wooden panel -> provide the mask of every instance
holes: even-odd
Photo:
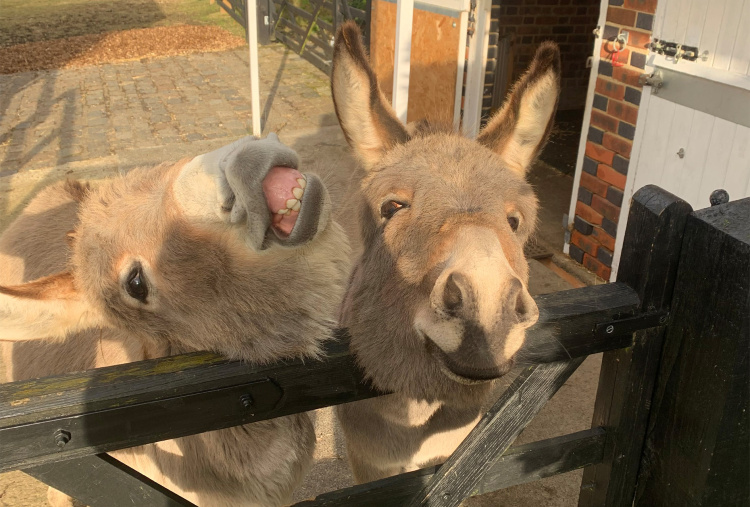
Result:
[[[483,494],[591,465],[601,462],[606,434],[602,428],[595,428],[571,434],[512,447],[493,463],[473,494]],[[324,494],[313,499],[298,503],[293,507],[399,507],[407,505],[416,492],[422,489],[441,467],[435,466]]]
[[[702,44],[702,34],[709,27],[705,26],[708,24],[707,14],[709,5],[709,0],[693,0],[690,6],[689,16],[683,39],[683,44],[700,48],[701,52],[705,50]],[[719,19],[723,9],[720,3],[715,2],[715,6],[710,10],[719,12]],[[718,26],[715,28],[718,30]]]
[[[708,197],[712,191],[722,186],[725,178],[735,133],[736,129],[736,125],[725,120],[717,118],[715,119],[707,154],[706,159],[706,165],[701,180],[697,208],[702,208],[708,205]]]
[[[195,353],[0,385],[0,472],[138,445],[171,438],[258,421],[379,395],[365,382],[348,351],[348,332],[339,329],[338,340],[327,343],[323,361],[283,361],[276,364],[254,367],[238,361],[229,361],[213,354]],[[606,284],[535,297],[541,318],[527,333],[529,349],[522,349],[519,361],[551,362],[632,345],[632,336],[622,335],[616,330],[622,325],[615,322],[613,335],[600,336],[594,332],[598,324],[611,322],[616,316],[631,315],[639,303],[634,291],[623,284]],[[53,437],[58,428],[71,433],[69,442],[60,450]],[[243,397],[249,394],[255,400],[250,408],[245,405]],[[651,326],[645,321],[641,329]]]
[[[750,334],[748,314],[750,301],[750,198],[698,211],[688,218],[672,308],[673,316],[667,332],[657,384],[652,403],[652,413],[644,452],[635,505],[639,507],[705,506],[747,506],[750,500],[750,463],[749,420],[750,408],[748,354],[750,350]]]
[[[735,42],[729,69],[732,73],[747,74],[750,72],[750,0],[746,0],[739,23],[739,30]]]
[[[662,146],[654,146],[654,149],[660,149],[664,151],[665,158],[665,162],[662,169],[662,173],[658,185],[668,191],[677,194],[681,185],[681,181],[685,176],[683,170],[686,155],[689,151],[692,155],[692,148],[688,144],[688,139],[692,125],[694,110],[675,103],[673,117],[667,143]],[[681,149],[684,156],[678,156]]]
[[[684,199],[697,209],[709,206],[709,193],[719,188],[727,189],[732,200],[749,196],[750,176],[750,129],[711,115],[663,99],[652,95],[647,108],[644,134],[637,165],[634,169],[633,193],[647,184],[657,184]],[[684,149],[684,158],[680,158],[677,153],[680,149]]]
[[[652,95],[649,103],[642,146],[640,151],[633,189],[633,193],[647,184],[658,184],[661,180],[663,169],[667,158],[670,154],[665,147],[668,141],[674,115],[675,104],[660,99]]]
[[[452,124],[457,72],[456,60],[460,35],[459,18],[427,11],[415,7],[413,22],[411,60],[411,66],[407,120],[412,121],[423,119]],[[371,61],[382,91],[390,101],[392,95],[396,16],[396,4],[385,0],[374,0],[372,9],[372,28]]]
[[[726,2],[718,38],[713,65],[714,68],[728,70],[730,65],[732,55],[739,28],[739,22],[741,17],[744,0],[725,0]]]
[[[709,4],[711,6],[705,12],[705,22],[703,23],[699,46],[701,53],[707,50],[707,58],[704,62],[701,58],[695,62],[700,65],[709,67],[713,66],[717,44],[720,32],[723,14],[725,9],[725,2],[713,2],[709,0],[696,0],[696,2]]]
[[[47,464],[24,470],[24,472],[79,501],[74,504],[92,507],[195,507],[197,506],[107,454],[100,454],[69,460],[62,463]]]
[[[750,179],[750,128],[738,125],[736,129],[732,147],[727,166],[727,172],[722,187],[728,191],[732,200],[747,196],[742,194],[747,187]]]
[[[700,195],[700,185],[703,176],[708,167],[708,152],[715,121],[715,117],[700,111],[695,111],[692,122],[683,169],[683,175],[678,189],[676,193],[692,205],[696,209],[703,207],[700,202],[708,203],[708,194]]]
[[[592,425],[612,429],[612,437],[608,441],[602,463],[584,470],[579,507],[632,507],[643,442],[645,438],[652,393],[659,367],[664,331],[664,327],[638,333],[633,347],[603,354]],[[691,209],[687,203],[657,187],[649,186],[635,193],[630,207],[617,282],[624,282],[638,292],[642,309],[664,310],[670,308],[677,271],[684,228]]]

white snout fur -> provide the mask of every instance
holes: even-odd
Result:
[[[442,301],[445,284],[451,273],[459,273],[467,280],[472,292],[470,298],[477,313],[474,317],[479,325],[489,333],[495,328],[504,303],[503,298],[508,296],[507,286],[515,279],[522,279],[511,266],[506,257],[501,244],[495,232],[488,228],[479,226],[464,226],[457,234],[445,268],[438,278],[433,288],[429,303],[417,311],[414,323],[415,329],[428,337],[446,353],[455,352],[460,347],[463,335],[463,327],[460,319],[449,316],[442,309]],[[509,339],[505,347],[506,357],[511,357],[517,350],[520,345],[516,340]]]

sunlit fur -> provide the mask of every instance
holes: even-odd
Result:
[[[381,97],[354,24],[345,24],[339,32],[334,49],[332,91],[339,121],[347,139],[367,171],[361,183],[360,223],[364,249],[351,278],[341,313],[341,323],[350,330],[352,351],[366,375],[377,388],[394,392],[390,395],[341,406],[337,411],[345,434],[349,459],[357,482],[369,481],[443,461],[476,423],[498,377],[507,372],[524,340],[525,332],[538,318],[538,309],[527,291],[528,267],[522,248],[535,227],[538,201],[524,177],[548,136],[559,92],[559,54],[556,46],[544,43],[526,75],[520,79],[502,110],[489,122],[476,141],[422,124],[407,126],[397,123],[390,107]],[[405,205],[389,219],[381,218],[381,206],[390,199]]]
[[[227,224],[215,216],[185,218],[174,200],[173,183],[186,161],[133,171],[90,189],[75,183],[59,183],[42,190],[0,238],[0,322],[4,341],[3,355],[10,381],[59,374],[197,350],[209,350],[257,364],[293,357],[315,357],[335,326],[335,315],[349,269],[349,245],[341,227],[332,221],[307,244],[294,248],[273,246],[259,253],[250,249],[242,239],[242,225]],[[288,502],[312,461],[315,436],[309,415],[300,414],[111,453],[127,464],[200,506],[281,505]],[[122,280],[135,260],[141,263],[151,286],[147,306],[126,295]],[[68,497],[52,492],[49,499],[64,505]],[[52,274],[55,284],[33,281]]]

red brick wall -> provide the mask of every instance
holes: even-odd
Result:
[[[591,55],[594,41],[593,31],[597,24],[600,4],[600,0],[493,0],[490,39],[490,51],[488,55],[488,72],[485,89],[485,106],[489,107],[491,101],[496,52],[492,48],[501,37],[510,37],[513,50],[513,81],[519,77],[527,68],[539,44],[547,40],[552,40],[560,44],[562,63],[562,89],[559,109],[583,108],[585,101],[590,69],[586,68],[586,59]]]
[[[609,279],[617,227],[629,165],[641,93],[638,79],[644,68],[657,0],[609,0],[606,25],[602,31],[603,42],[584,160],[575,212],[574,225],[570,240],[570,256],[604,279]],[[628,44],[622,49],[615,40],[623,30],[630,32]]]

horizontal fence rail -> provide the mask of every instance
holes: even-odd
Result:
[[[488,493],[512,486],[526,483],[600,463],[603,456],[607,432],[602,428],[593,428],[576,433],[511,447],[491,465],[480,482],[471,492],[471,496]],[[369,507],[396,507],[407,506],[412,500],[415,494],[427,486],[442,466],[438,465],[384,479],[323,494],[313,499],[297,503],[293,507],[342,507],[346,506]]]
[[[317,361],[292,361],[266,366],[252,366],[208,353],[194,353],[39,379],[0,385],[0,472],[60,461],[277,417],[380,395],[367,384],[349,354],[346,333],[341,331],[337,340],[328,343],[325,360]],[[633,326],[651,327],[659,315],[633,315],[640,301],[628,285],[617,283],[558,292],[534,298],[540,310],[540,321],[528,331],[527,343],[519,355],[520,362],[531,364],[557,362],[632,345]]]

